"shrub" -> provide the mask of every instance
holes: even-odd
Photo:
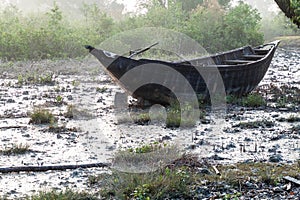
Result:
[[[87,52],[82,46],[86,44],[98,44],[111,33],[113,25],[112,19],[103,14],[98,19],[97,24],[83,23],[80,21],[68,21],[56,3],[53,6],[48,12],[25,16],[14,6],[10,6],[0,11],[0,58],[10,60],[25,60],[32,59],[36,60],[41,59],[70,58],[83,57]],[[99,30],[106,30],[99,36]]]
[[[190,5],[185,1],[170,1],[169,6],[164,6],[158,3],[149,4],[146,8],[148,12],[140,15],[127,17],[121,21],[115,21],[105,13],[95,4],[84,4],[81,10],[84,17],[77,20],[69,20],[55,2],[52,7],[48,12],[29,15],[25,15],[13,5],[0,10],[0,58],[9,60],[48,59],[75,58],[87,55],[87,51],[82,46],[86,44],[98,45],[113,35],[123,31],[144,27],[161,27],[185,33],[198,42],[211,53],[229,49],[249,44],[254,45],[262,43],[263,39],[263,35],[259,32],[259,24],[260,18],[256,10],[252,9],[249,5],[241,3],[234,8],[223,9],[228,4],[228,0],[220,0],[221,6],[206,4],[201,1],[195,2]],[[128,41],[132,38],[130,44],[137,44],[139,49],[143,43],[149,35],[132,35]],[[127,42],[116,40],[109,44],[113,48],[116,44],[120,49],[128,46]],[[172,39],[172,36],[165,35]]]

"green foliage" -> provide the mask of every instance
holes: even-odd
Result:
[[[52,8],[44,14],[37,14],[25,16],[14,6],[7,7],[1,10],[0,11],[0,58],[10,60],[47,59],[75,57],[81,57],[86,54],[86,50],[82,46],[89,43],[94,44],[98,44],[106,38],[111,33],[113,25],[113,20],[105,14],[99,14],[93,18],[89,16],[89,23],[84,23],[81,21],[75,21],[69,22],[55,2]],[[93,20],[97,17],[97,21]]]
[[[223,38],[221,39],[225,41],[224,48],[229,48],[229,49],[245,45],[245,44],[258,45],[263,42],[263,34],[259,32],[260,27],[259,23],[261,19],[257,11],[257,10],[251,8],[248,4],[240,3],[239,5],[232,9],[225,15],[224,22],[222,26]]]
[[[259,15],[256,10],[252,9],[248,4],[240,3],[239,5],[226,11],[219,8],[211,7],[199,7],[191,12],[189,21],[186,24],[184,32],[201,44],[208,52],[213,53],[226,50],[235,48],[246,45],[257,45],[263,43],[263,34],[259,30],[260,26],[259,25],[260,19]]]
[[[53,114],[47,110],[46,109],[38,108],[36,109],[35,109],[33,113],[30,114],[30,119],[31,117],[30,123],[37,124],[49,124],[49,123],[53,124],[56,120]]]
[[[88,44],[97,45],[104,41],[113,35],[120,32],[143,27],[161,27],[185,33],[198,42],[211,53],[217,52],[249,44],[254,45],[262,43],[263,37],[259,30],[259,24],[260,18],[256,10],[247,5],[242,3],[233,8],[225,8],[229,2],[228,0],[221,0],[210,3],[202,0],[185,1],[181,0],[171,0],[166,6],[166,1],[160,0],[156,0],[146,6],[147,12],[136,16],[129,16],[121,21],[116,21],[101,10],[98,4],[83,4],[81,10],[83,18],[69,20],[64,14],[61,9],[55,2],[47,13],[37,13],[29,15],[25,15],[14,6],[9,6],[0,10],[0,58],[6,60],[50,59],[73,58],[85,56],[87,53],[82,45]],[[148,35],[128,34],[124,45],[122,40],[116,40],[108,45],[113,49],[121,48],[128,49],[128,44],[135,44],[140,48],[143,41],[147,41]]]
[[[290,6],[294,13],[294,16],[292,16],[292,20],[296,25],[297,23],[299,27],[300,23],[300,1],[298,0],[290,0]]]
[[[58,105],[62,105],[63,103],[63,97],[59,95],[57,97],[56,95],[55,101]]]

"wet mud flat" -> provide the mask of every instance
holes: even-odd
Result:
[[[172,143],[186,150],[199,155],[200,159],[208,159],[211,163],[220,164],[230,164],[240,162],[250,162],[254,161],[280,163],[292,163],[299,159],[300,149],[300,59],[300,52],[296,49],[279,49],[276,54],[267,74],[257,90],[267,101],[267,105],[258,107],[248,107],[232,104],[228,104],[224,123],[216,124],[215,119],[211,117],[209,112],[204,116],[207,120],[198,123],[196,127],[175,129],[166,128],[163,122],[153,121],[143,125],[136,124],[132,119],[120,122],[120,113],[115,112],[114,105],[114,99],[117,92],[123,91],[113,83],[100,67],[98,61],[91,58],[83,60],[45,61],[33,62],[1,63],[0,96],[0,150],[6,149],[16,145],[25,144],[29,146],[29,151],[23,155],[0,155],[0,167],[36,165],[81,164],[101,162],[109,162],[115,151],[121,148],[131,148],[155,142]],[[79,191],[89,189],[87,182],[89,176],[106,172],[102,168],[80,169],[59,172],[53,171],[38,173],[22,173],[0,174],[0,196],[7,195],[8,198],[17,198],[41,191],[45,191],[53,189],[78,188]],[[57,121],[51,125],[47,124],[42,125],[30,123],[30,114],[40,108],[45,108],[53,113]]]

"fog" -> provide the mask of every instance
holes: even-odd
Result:
[[[140,1],[136,0],[56,0],[57,4],[64,10],[64,12],[73,16],[79,13],[83,3],[90,4],[97,4],[102,11],[105,11],[113,15],[118,15],[130,12],[134,12],[138,10],[137,9],[136,4]],[[54,0],[2,0],[0,3],[1,7],[11,4],[15,5],[25,13],[32,12],[43,12],[48,10],[52,7]],[[242,0],[249,4],[258,10],[263,18],[267,17],[271,17],[274,13],[279,11],[277,4],[272,0]],[[239,0],[232,0],[232,5],[236,5]]]
[[[89,5],[93,4],[97,5],[100,10],[108,13],[113,17],[117,19],[121,17],[124,13],[133,10],[125,6],[122,2],[124,0],[54,0],[5,0],[0,1],[0,7],[5,7],[9,5],[14,5],[24,13],[45,12],[52,8],[55,1],[59,7],[63,12],[67,16],[72,17],[80,17],[82,14],[81,10],[84,4],[89,4]],[[131,2],[133,1],[128,1]]]

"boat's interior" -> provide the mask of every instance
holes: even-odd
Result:
[[[187,61],[179,62],[177,63],[184,64],[188,64],[196,66],[212,66],[223,67],[227,67],[244,64],[249,64],[260,60],[264,58],[274,46],[273,44],[266,44],[268,45],[264,45],[254,48],[250,47],[252,46],[247,46],[237,49],[230,51],[217,54],[207,57],[200,58]]]

